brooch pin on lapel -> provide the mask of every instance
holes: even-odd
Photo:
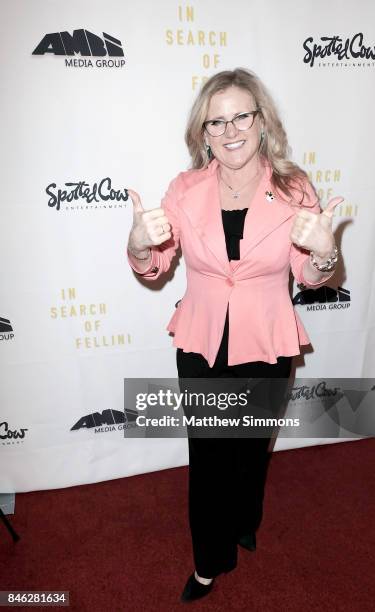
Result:
[[[274,195],[271,191],[266,191],[265,194],[266,195],[266,199],[267,201],[271,202],[273,201],[275,196]]]

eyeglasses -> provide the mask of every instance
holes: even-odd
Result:
[[[228,121],[217,119],[205,121],[203,124],[204,130],[205,128],[209,135],[215,137],[223,135],[226,131],[228,123],[232,123],[239,131],[244,131],[250,129],[254,122],[256,115],[261,112],[260,109],[256,109],[256,110],[244,113],[241,113],[234,117],[232,120]]]

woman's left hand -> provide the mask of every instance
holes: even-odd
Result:
[[[332,230],[332,220],[335,207],[345,199],[341,197],[335,197],[329,201],[325,210],[318,214],[310,212],[304,208],[296,214],[290,234],[290,240],[298,246],[313,252],[319,257],[326,258],[332,253],[335,243],[335,241]]]

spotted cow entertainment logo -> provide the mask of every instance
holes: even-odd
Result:
[[[316,289],[310,288],[306,288],[306,286],[301,283],[297,286],[302,290],[295,295],[292,301],[293,305],[302,305],[307,306],[307,311],[330,310],[335,310],[348,309],[351,303],[350,298],[350,291],[339,286],[337,290],[327,286],[323,286]]]
[[[14,338],[14,331],[12,326],[10,320],[0,317],[0,341],[13,340]]]
[[[346,38],[338,35],[322,36],[317,40],[312,36],[306,38],[302,45],[305,52],[303,58],[303,62],[312,68],[313,67],[375,67],[375,45],[365,40],[363,33],[360,32]]]
[[[65,57],[65,67],[91,68],[93,67],[108,68],[121,68],[126,64],[125,59],[114,59],[117,58],[124,58],[124,53],[121,41],[103,31],[103,38],[85,29],[76,29],[72,34],[67,31],[51,33],[45,35],[31,54],[39,56],[48,54]]]
[[[28,430],[27,428],[13,429],[10,428],[8,422],[4,421],[0,423],[0,443],[3,445],[18,444],[24,440]]]
[[[374,378],[346,378],[322,379],[302,379],[299,385],[294,386],[288,395],[288,415],[292,417],[295,414],[303,415],[306,437],[314,437],[319,438],[328,437],[333,438],[374,437],[375,431],[374,405],[375,393]]]
[[[82,429],[93,429],[95,434],[100,433],[106,433],[114,431],[118,431],[136,426],[136,419],[139,413],[135,410],[125,409],[125,411],[121,411],[110,409],[106,409],[101,412],[97,412],[86,415],[82,417],[71,427],[70,431],[76,431]]]
[[[322,380],[313,385],[306,385],[306,384],[294,386],[288,395],[288,398],[292,401],[303,400],[307,400],[335,397],[341,398],[343,395],[340,388],[336,386],[330,388],[326,380]]]
[[[106,208],[111,209],[124,207],[129,197],[128,192],[126,188],[113,188],[111,177],[106,177],[91,185],[87,182],[83,181],[66,182],[63,187],[58,187],[56,183],[52,182],[45,189],[46,193],[49,197],[48,202],[48,206],[58,211],[63,210],[67,211],[78,210],[101,209]]]

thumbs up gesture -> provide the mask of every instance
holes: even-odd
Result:
[[[139,252],[144,251],[149,247],[160,244],[171,238],[171,226],[162,208],[156,208],[144,211],[139,195],[135,191],[128,189],[133,205],[133,223],[129,237],[128,247],[132,251]]]
[[[332,228],[332,221],[334,210],[338,204],[345,199],[341,197],[336,197],[330,200],[325,210],[318,214],[313,213],[305,209],[299,210],[295,217],[290,235],[290,239],[294,244],[310,251],[314,251],[317,256],[325,259],[332,253],[335,243]]]

